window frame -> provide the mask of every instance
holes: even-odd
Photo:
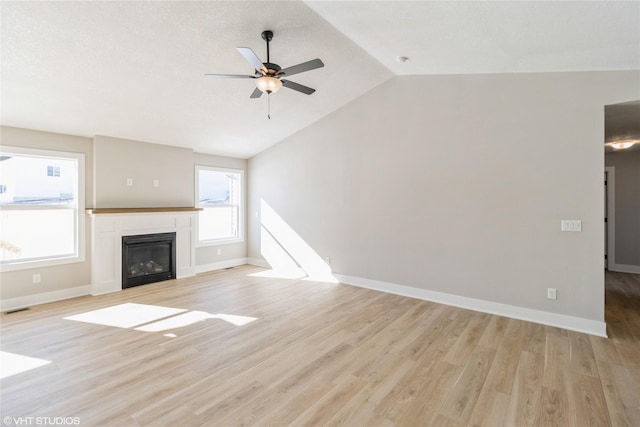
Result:
[[[75,207],[70,209],[75,210],[75,253],[70,255],[57,255],[23,260],[17,259],[0,262],[0,272],[5,272],[39,268],[84,262],[86,258],[85,199],[85,154],[83,153],[21,147],[2,145],[0,149],[0,154],[7,154],[70,160],[75,160],[77,164],[77,175],[75,185],[77,199]],[[18,207],[4,205],[0,206],[0,210],[24,210],[30,205],[25,205]],[[54,206],[42,206],[34,205],[28,210],[58,209]]]
[[[199,231],[200,225],[200,210],[195,226],[195,247],[207,247],[214,246],[237,243],[243,243],[245,240],[245,187],[244,170],[212,166],[200,165],[196,165],[194,174],[195,188],[194,200],[196,208],[207,209],[206,207],[201,207],[199,201],[199,193],[200,185],[199,176],[201,170],[228,173],[234,173],[240,175],[240,183],[239,187],[241,192],[238,203],[238,237],[201,240]],[[231,206],[236,205],[224,205],[218,207]],[[215,207],[209,207],[209,209],[215,209]]]

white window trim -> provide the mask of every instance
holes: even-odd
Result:
[[[240,175],[241,183],[240,182],[241,194],[238,211],[239,213],[238,224],[239,230],[237,238],[232,238],[209,240],[199,240],[199,216],[195,226],[195,247],[207,247],[238,243],[243,243],[245,240],[245,187],[244,170],[240,169],[225,168],[212,166],[196,165],[194,173],[195,189],[194,199],[196,204],[196,207],[199,208],[199,174],[200,170],[207,170],[211,171],[236,173]]]
[[[6,263],[0,263],[0,272],[16,271],[21,270],[47,267],[75,263],[84,262],[86,258],[85,249],[85,217],[84,213],[85,207],[85,153],[79,153],[37,149],[9,146],[1,146],[0,153],[20,154],[34,156],[54,158],[74,158],[78,163],[77,200],[77,225],[76,240],[77,254],[69,256],[50,257],[43,259],[22,260],[17,260]]]

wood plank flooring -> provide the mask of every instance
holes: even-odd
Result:
[[[640,426],[640,275],[607,273],[606,302],[607,339],[349,286],[252,276],[264,269],[247,266],[139,287],[103,296],[78,298],[1,316],[2,351],[49,361],[46,365],[1,379],[1,416],[15,418],[7,426],[27,417],[77,417],[81,426],[287,426],[392,426]],[[95,316],[80,321],[67,318],[92,312]],[[171,316],[159,308],[184,309]],[[118,326],[102,325],[105,321],[122,323]]]

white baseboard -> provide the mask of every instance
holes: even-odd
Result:
[[[14,310],[30,307],[36,305],[48,303],[82,296],[91,295],[91,285],[85,285],[76,287],[42,293],[21,297],[4,300],[0,301],[0,311],[4,312]]]
[[[267,268],[271,268],[271,267],[266,260],[257,258],[247,258],[247,264],[260,267]]]
[[[460,296],[374,280],[339,274],[332,274],[342,283],[379,291],[443,304],[506,317],[552,326],[602,337],[606,337],[606,323],[598,321],[559,314],[499,303]]]
[[[234,267],[247,264],[247,258],[237,258],[235,259],[227,260],[218,262],[200,265],[196,265],[195,270],[196,274],[198,274],[213,271],[227,268]]]
[[[608,265],[608,270],[612,271],[625,273],[640,274],[640,266],[618,264]]]
[[[391,283],[334,273],[333,276],[342,283],[369,289],[448,305],[501,316],[552,326],[602,337],[606,337],[606,323],[588,319],[581,318],[488,301],[470,298]],[[85,285],[66,289],[10,299],[0,301],[0,311],[4,312],[91,294],[91,285]],[[248,264],[261,267],[269,268],[269,264],[264,260],[256,258],[239,258],[220,262],[196,266],[196,273],[200,273]],[[622,265],[624,270],[610,270],[631,273],[640,273],[640,267]]]

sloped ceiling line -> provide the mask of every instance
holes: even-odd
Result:
[[[396,75],[469,73],[578,71],[640,69],[640,2],[386,2],[382,1],[340,2],[263,1],[249,2],[1,2],[2,125],[85,136],[103,135],[191,148],[199,152],[247,158],[283,140]],[[204,73],[246,74],[252,70],[234,48],[245,45],[264,58],[264,43],[259,34],[266,29],[273,30],[272,59],[280,65],[290,65],[321,57],[326,67],[296,76],[296,82],[318,89],[311,97],[286,89],[271,97],[271,120],[267,120],[267,99],[249,99],[253,81],[204,79]],[[405,63],[395,62],[400,54],[411,58]]]

